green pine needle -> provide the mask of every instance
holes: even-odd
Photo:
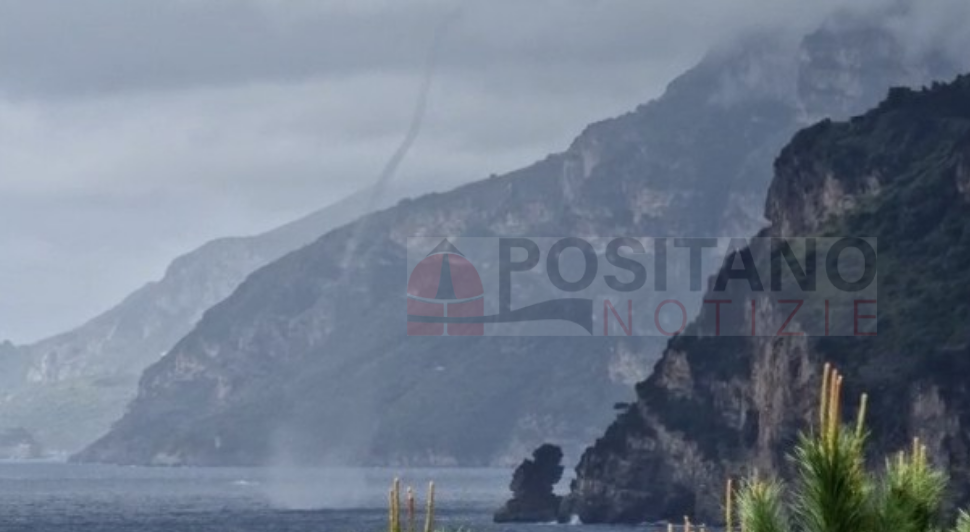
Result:
[[[742,484],[737,497],[737,506],[740,520],[746,532],[787,532],[789,528],[782,498],[782,488],[777,482],[765,481],[752,478]]]
[[[795,511],[805,532],[857,532],[869,530],[871,524],[870,513],[867,508],[871,491],[870,482],[864,469],[863,446],[866,434],[841,429],[831,440],[821,437],[802,436],[795,450],[794,457],[799,480],[795,498]]]

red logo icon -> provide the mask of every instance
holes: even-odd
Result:
[[[465,318],[482,317],[484,313],[484,292],[482,282],[476,268],[446,239],[441,242],[430,254],[416,265],[409,278],[407,292],[407,312],[409,316],[423,316],[439,318]],[[409,318],[407,331],[409,336],[441,336],[446,334],[450,336],[483,336],[485,323],[433,323],[413,321]]]

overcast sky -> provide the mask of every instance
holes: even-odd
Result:
[[[563,149],[587,123],[627,111],[659,94],[669,80],[697,60],[710,47],[754,26],[811,25],[836,2],[779,0],[340,0],[0,0],[0,337],[23,343],[76,326],[161,274],[171,259],[214,237],[258,233],[326,205],[373,181],[405,132],[435,26],[460,3],[461,7],[443,40],[424,127],[396,179],[417,189],[442,188],[510,170]]]

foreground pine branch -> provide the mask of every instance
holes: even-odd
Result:
[[[862,394],[857,418],[852,426],[843,423],[841,411],[842,376],[826,363],[819,403],[819,426],[801,435],[792,455],[797,475],[796,481],[790,486],[771,480],[754,477],[744,480],[736,492],[730,479],[726,488],[725,519],[727,532],[734,532],[736,515],[742,532],[935,532],[939,530],[947,476],[929,463],[925,445],[915,438],[911,447],[887,459],[884,472],[870,472],[865,470],[864,453],[868,435],[865,429],[867,397]],[[970,515],[962,511],[952,532],[970,532]]]

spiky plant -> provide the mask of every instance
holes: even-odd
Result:
[[[393,481],[389,496],[389,532],[401,532],[400,523],[400,480],[396,477]]]
[[[415,518],[416,514],[415,509],[415,497],[413,489],[409,486],[407,489],[407,515],[408,521],[407,532],[416,532],[415,523]]]
[[[856,430],[843,430],[841,422],[841,401],[842,377],[828,365],[824,367],[818,432],[805,434],[801,436],[793,454],[798,480],[794,506],[801,530],[808,532],[861,532],[869,529],[871,525],[869,508],[870,483],[864,467],[864,446],[866,435],[863,426],[864,407],[860,407],[860,414],[856,424]],[[862,404],[867,400],[863,395]]]
[[[884,528],[890,526],[900,532],[920,532],[933,529],[938,525],[939,513],[946,486],[946,477],[942,472],[929,466],[926,455],[926,447],[920,443],[918,439],[914,439],[911,453],[901,452],[893,459],[887,459],[883,484],[877,496],[876,508],[879,525]]]
[[[738,517],[742,532],[786,532],[793,529],[802,532],[936,532],[938,527],[946,483],[945,474],[929,465],[925,446],[915,439],[911,450],[901,452],[888,462],[882,475],[869,474],[865,469],[864,448],[867,438],[865,427],[867,396],[863,393],[854,426],[843,426],[841,410],[842,377],[827,363],[823,371],[818,427],[801,435],[792,456],[797,476],[796,484],[790,491],[791,503],[786,507],[786,487],[776,482],[752,478],[744,482],[736,494],[729,479],[726,491],[725,518],[727,532],[734,532],[734,515]],[[970,515],[962,512],[952,532],[970,532]]]
[[[435,516],[435,486],[434,482],[429,482],[427,503],[426,508],[424,532],[433,532]]]
[[[400,479],[394,478],[389,494],[388,532],[416,532],[416,497],[412,488],[408,487],[406,493],[407,529],[402,531],[400,489]],[[429,482],[428,495],[425,512],[424,532],[434,532],[435,518],[435,491],[434,482]]]
[[[777,482],[761,480],[753,477],[743,483],[737,500],[738,513],[744,530],[754,532],[788,532],[789,524],[782,499],[782,488]]]
[[[953,532],[970,532],[970,515],[965,511],[961,510],[958,516],[955,527],[953,528]]]

